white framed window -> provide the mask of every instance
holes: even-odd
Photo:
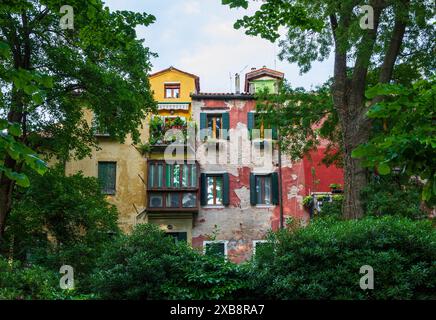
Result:
[[[261,246],[263,244],[265,244],[269,242],[266,240],[253,240],[253,257],[256,253],[256,249],[258,245]]]
[[[227,249],[228,241],[226,240],[214,240],[212,241],[203,241],[203,253],[206,255],[214,255],[223,256],[226,260],[227,256]]]
[[[179,98],[180,96],[180,83],[165,83],[164,86],[164,91],[165,95],[164,97],[168,99],[175,98]]]

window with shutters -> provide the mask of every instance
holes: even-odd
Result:
[[[229,173],[201,173],[201,204],[204,206],[224,206],[229,205]]]
[[[204,254],[210,256],[220,257],[225,258],[227,255],[227,245],[228,241],[222,240],[218,240],[214,241],[205,241],[203,242],[203,246]]]
[[[100,182],[101,188],[101,190],[103,194],[114,195],[116,191],[116,162],[98,162],[98,178]]]
[[[250,139],[258,139],[262,140],[269,139],[276,140],[277,138],[277,132],[276,128],[272,128],[271,126],[266,126],[265,123],[260,114],[253,112],[248,112],[247,115],[248,118],[247,123],[247,127],[249,131],[249,135]],[[267,129],[271,130],[271,133],[266,133]],[[257,131],[252,131],[255,130]]]
[[[223,203],[223,177],[219,175],[211,175],[207,176],[207,204],[210,205],[222,205]]]
[[[223,140],[229,139],[228,131],[229,131],[230,122],[229,113],[225,111],[225,113],[216,114],[200,113],[200,140],[213,139],[211,140],[225,139]]]
[[[207,120],[207,127],[209,131],[209,135],[208,135],[210,138],[217,139],[221,138],[222,122],[222,116],[220,115],[208,115]]]
[[[257,194],[256,204],[271,205],[272,201],[271,182],[271,176],[269,175],[262,176],[258,175],[257,177],[256,175],[256,196]]]
[[[278,174],[276,172],[269,174],[257,174],[251,173],[250,178],[250,201],[252,205],[266,206],[273,205],[277,205],[279,202],[278,178]]]

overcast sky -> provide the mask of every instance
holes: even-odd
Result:
[[[128,10],[153,14],[156,18],[156,22],[148,27],[138,27],[138,37],[145,39],[145,45],[160,56],[152,60],[153,72],[172,66],[200,76],[201,92],[229,92],[234,90],[234,74],[239,72],[243,75],[253,67],[258,68],[264,66],[284,72],[286,78],[294,87],[301,86],[308,89],[324,82],[332,75],[333,69],[332,58],[322,63],[315,63],[309,73],[300,76],[297,65],[282,61],[277,58],[278,49],[276,45],[260,38],[247,36],[242,30],[234,30],[233,25],[236,20],[244,15],[248,11],[231,9],[227,6],[221,5],[221,0],[105,0],[111,10]],[[251,12],[256,8],[250,8]]]

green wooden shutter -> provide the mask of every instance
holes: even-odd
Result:
[[[114,194],[116,190],[116,162],[99,162],[98,165],[98,178],[101,184],[102,192],[106,194]]]
[[[275,205],[279,204],[279,186],[278,173],[275,172],[271,174],[271,176],[272,200],[272,204],[276,204]]]
[[[250,140],[251,138],[251,132],[254,127],[255,127],[255,113],[251,112],[248,112],[247,115],[247,126],[249,137]]]
[[[277,140],[278,138],[278,132],[276,127],[272,127],[272,138],[273,140]]]
[[[205,173],[201,173],[200,178],[200,201],[202,206],[207,205],[207,177]]]
[[[229,134],[230,124],[229,113],[227,112],[222,114],[222,119],[223,135],[223,139],[227,140],[228,138],[229,140]]]
[[[100,183],[102,193],[106,193],[106,178],[107,176],[105,163],[99,162],[98,165],[98,179]]]
[[[203,141],[207,136],[207,130],[206,132],[207,126],[207,114],[205,113],[200,113],[200,140]]]
[[[113,194],[115,193],[116,185],[116,163],[109,163],[107,164],[108,170],[107,169],[108,175],[108,182],[107,189],[109,193]]]
[[[250,175],[250,203],[251,205],[255,205],[257,204],[256,189],[256,181],[255,176],[252,172]]]
[[[229,198],[229,175],[228,173],[224,173],[223,176],[223,205],[227,206],[230,203]]]

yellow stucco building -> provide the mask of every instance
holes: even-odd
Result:
[[[126,137],[125,143],[121,144],[104,133],[97,133],[96,137],[98,141],[99,149],[94,149],[90,157],[80,160],[71,161],[66,164],[66,175],[82,171],[84,175],[104,178],[103,191],[110,202],[117,206],[119,213],[119,223],[122,230],[129,232],[137,223],[148,222],[154,222],[167,229],[177,230],[182,229],[190,235],[189,220],[180,220],[181,216],[177,216],[178,220],[172,220],[169,213],[147,215],[147,209],[149,203],[147,192],[149,188],[148,165],[148,158],[150,157],[157,161],[164,156],[157,148],[144,155],[133,142],[130,136]],[[158,104],[158,115],[165,125],[178,117],[185,121],[190,120],[192,108],[190,94],[199,92],[199,77],[172,67],[153,74],[149,78],[154,97]],[[150,141],[150,122],[152,118],[142,120],[143,125],[140,131],[141,142]],[[93,113],[86,109],[85,116],[88,123],[93,124]]]
[[[198,76],[182,71],[173,67],[151,74],[149,80],[154,94],[154,98],[158,103],[159,116],[174,117],[179,116],[189,120],[192,113],[191,94],[196,93],[200,91],[200,81]]]
[[[194,214],[199,210],[199,169],[196,163],[187,163],[184,159],[189,157],[186,136],[188,128],[188,123],[192,118],[192,104],[191,95],[200,92],[200,82],[198,76],[171,67],[150,75],[150,82],[154,97],[158,104],[158,115],[153,116],[149,121],[150,143],[150,151],[147,158],[147,186],[146,213],[147,221],[158,225],[166,232],[171,235],[177,240],[185,240],[191,244]],[[164,151],[170,143],[174,144],[173,132],[183,133],[180,142],[183,146],[183,154],[175,157],[179,162],[172,164],[165,162]]]

